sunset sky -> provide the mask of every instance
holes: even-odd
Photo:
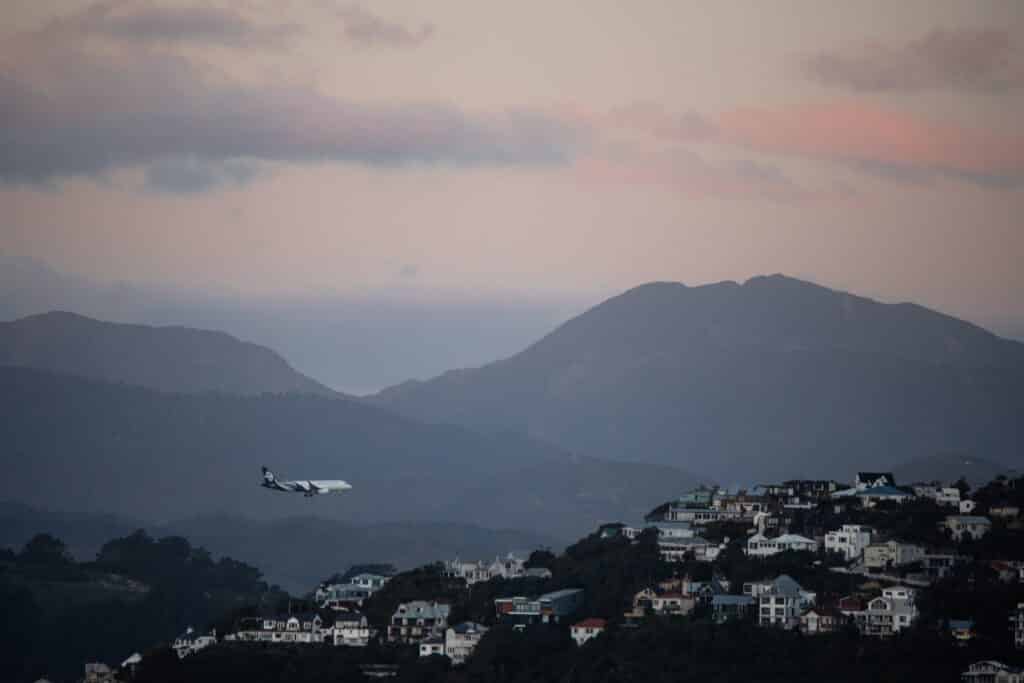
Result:
[[[231,3],[7,1],[0,13],[0,250],[6,260],[44,264],[67,276],[242,298],[391,297],[406,301],[590,302],[651,279],[694,284],[780,272],[891,301],[910,300],[982,323],[1017,325],[1024,317],[1024,8],[1021,2],[739,2],[617,1],[551,2],[244,0]]]

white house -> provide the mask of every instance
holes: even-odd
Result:
[[[816,552],[819,546],[817,542],[809,538],[794,534],[787,534],[773,538],[769,538],[759,533],[748,539],[746,551],[747,556],[762,557],[770,556],[785,551],[805,551]]]
[[[333,645],[338,646],[365,647],[371,638],[371,630],[365,616],[358,612],[349,610],[338,612],[335,616],[335,620],[333,628]]]
[[[176,638],[172,646],[180,660],[217,642],[215,630],[209,635],[197,636],[192,627],[188,627],[184,633]]]
[[[243,619],[237,632],[225,639],[246,642],[277,642],[304,644],[322,643],[331,638],[330,629],[324,628],[323,621],[318,613],[309,613],[261,618],[249,618]]]
[[[756,582],[744,585],[744,592],[757,599],[758,605],[758,625],[769,626],[791,629],[798,627],[801,614],[816,603],[816,593],[805,590],[793,579],[787,575],[782,575],[770,582]]]
[[[915,545],[892,540],[884,543],[874,543],[867,546],[864,550],[863,555],[865,567],[869,569],[884,569],[912,564],[919,561],[923,561],[925,554],[925,548]]]
[[[991,528],[991,522],[987,517],[970,515],[950,515],[939,526],[948,531],[953,539],[958,541],[965,540],[977,540],[986,535]]]
[[[577,645],[581,646],[588,641],[596,637],[606,629],[607,624],[606,620],[598,618],[589,618],[572,625],[571,630],[571,636]]]
[[[972,663],[967,670],[961,674],[961,682],[966,683],[1024,683],[1024,668],[1010,666],[994,660],[986,660]]]
[[[851,561],[860,558],[864,550],[871,542],[872,529],[863,525],[844,524],[840,529],[828,532],[825,537],[825,547],[826,551],[842,554],[847,561]]]
[[[454,665],[461,665],[472,653],[488,629],[480,624],[473,622],[464,622],[447,629],[444,642],[445,652]]]
[[[863,635],[881,637],[894,635],[911,626],[918,616],[916,605],[916,590],[903,586],[894,586],[883,590],[882,595],[869,601],[865,609],[852,614],[859,629]]]

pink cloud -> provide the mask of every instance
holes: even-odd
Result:
[[[721,113],[716,120],[722,139],[765,153],[834,161],[873,164],[968,176],[1018,176],[1024,173],[1024,137],[933,122],[914,115],[852,102],[797,106],[782,109],[744,108]]]

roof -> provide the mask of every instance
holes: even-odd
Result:
[[[869,488],[859,492],[855,495],[864,496],[898,496],[905,497],[911,495],[903,490],[895,487],[885,485],[887,486],[878,486]]]
[[[753,605],[755,601],[753,597],[744,595],[715,595],[712,599],[712,606],[746,605]]]
[[[587,618],[573,625],[573,628],[600,628],[602,629],[606,627],[607,623],[605,619],[597,618]]]

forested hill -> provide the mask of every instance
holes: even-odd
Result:
[[[948,451],[962,451],[1020,467],[1024,443],[1024,344],[1000,338],[974,325],[912,304],[886,304],[778,275],[697,287],[657,282],[632,289],[583,313],[515,356],[475,369],[452,371],[427,382],[407,382],[367,399],[416,419],[461,424],[487,430],[517,429],[534,437],[596,456],[668,464],[711,475],[726,483],[752,483],[788,475],[848,478],[851,473]]]
[[[334,395],[333,391],[295,370],[279,355],[266,347],[241,341],[225,333],[181,327],[159,327],[105,322],[66,312],[53,312],[0,323],[0,365],[27,367],[66,373],[107,381],[138,385],[169,392],[201,392],[214,391],[234,394],[295,393]]]

